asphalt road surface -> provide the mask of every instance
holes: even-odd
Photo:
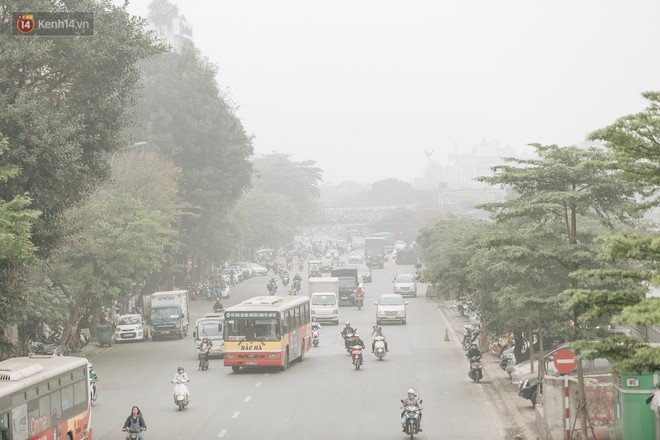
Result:
[[[209,371],[198,371],[191,328],[187,338],[154,342],[130,342],[97,351],[92,361],[99,376],[98,397],[92,413],[93,440],[125,438],[121,428],[133,405],[139,405],[144,415],[148,428],[144,439],[242,439],[406,439],[400,428],[401,399],[410,387],[423,399],[423,431],[417,437],[421,439],[501,439],[505,437],[504,422],[489,395],[492,391],[487,380],[477,385],[467,377],[468,362],[455,341],[444,342],[446,322],[436,309],[436,304],[424,298],[425,285],[419,284],[417,298],[408,298],[407,325],[383,325],[390,349],[383,361],[378,361],[370,352],[370,331],[375,322],[375,301],[380,294],[393,292],[393,278],[396,273],[414,273],[413,266],[397,266],[390,260],[383,269],[373,269],[373,283],[366,283],[365,307],[361,310],[348,306],[340,307],[340,326],[324,324],[320,334],[320,345],[306,353],[304,362],[296,362],[285,371],[256,369],[243,369],[236,374],[219,359],[212,359]],[[368,347],[364,352],[366,363],[359,372],[354,369],[339,334],[346,320],[357,328]],[[190,378],[191,403],[181,413],[173,401],[170,381],[179,365],[184,366]],[[230,299],[223,303],[226,307],[251,297],[266,294],[266,277],[256,277],[233,287]],[[212,302],[205,300],[191,301],[191,322],[212,309]],[[303,275],[303,294],[307,294],[305,270]]]

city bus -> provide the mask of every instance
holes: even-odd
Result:
[[[241,367],[278,367],[284,371],[294,359],[303,360],[305,353],[311,346],[310,302],[308,296],[272,296],[255,297],[225,309],[224,346],[224,365],[232,368],[233,372],[238,372]]]
[[[0,362],[0,440],[40,440],[44,439],[85,440],[91,437],[91,414],[88,364],[87,359],[79,357],[57,356],[33,356],[13,358]]]

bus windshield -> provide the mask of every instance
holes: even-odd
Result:
[[[281,332],[278,318],[235,318],[227,320],[225,328],[225,340],[232,341],[279,341]]]

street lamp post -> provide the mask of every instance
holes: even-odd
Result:
[[[116,155],[120,152],[128,149],[141,147],[147,145],[147,144],[146,140],[142,142],[138,142],[121,148],[114,152],[112,156],[111,157],[110,162],[114,162],[113,161]]]

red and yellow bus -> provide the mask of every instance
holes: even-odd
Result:
[[[235,373],[242,367],[278,366],[283,370],[295,359],[303,360],[305,353],[311,346],[310,298],[303,296],[261,296],[250,299],[226,309],[224,313],[225,318],[224,335],[224,365],[231,367]]]
[[[17,440],[85,440],[91,437],[91,414],[88,367],[86,358],[62,356],[33,356],[13,358],[0,362],[0,439]]]

